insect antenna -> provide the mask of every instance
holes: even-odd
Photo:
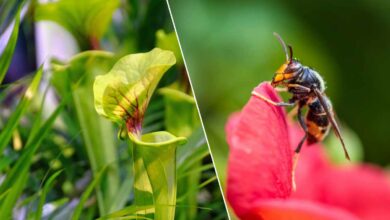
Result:
[[[286,57],[286,61],[291,61],[292,57],[292,50],[291,46],[289,46],[290,50],[290,57],[289,55],[287,47],[285,43],[281,37],[278,33],[275,32],[273,33],[274,35],[278,40],[282,46],[284,50]]]
[[[291,64],[293,57],[293,51],[292,46],[288,45],[289,51],[289,59],[290,57],[289,61]]]

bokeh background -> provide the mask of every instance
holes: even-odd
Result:
[[[390,58],[390,1],[381,0],[371,1],[367,0],[357,1],[348,0],[340,1],[306,1],[302,0],[292,1],[283,0],[273,1],[249,1],[195,0],[189,1],[169,0],[175,23],[205,127],[215,163],[223,186],[225,187],[226,167],[228,152],[224,128],[227,118],[232,112],[240,110],[248,100],[251,90],[262,81],[271,80],[274,72],[284,62],[285,56],[282,48],[272,33],[277,31],[294,49],[294,56],[306,65],[313,67],[321,73],[327,83],[327,93],[332,101],[347,140],[347,144],[354,157],[383,166],[388,166],[390,162],[389,108],[390,104],[389,85],[390,76],[388,65]],[[337,149],[339,156],[343,154],[339,143],[332,134],[326,141],[327,148]]]
[[[186,71],[184,67],[166,1],[158,0],[29,0],[18,0],[0,2],[0,219],[38,219],[94,219],[113,214],[119,218],[138,219],[152,216],[134,217],[141,211],[146,211],[135,201],[140,199],[145,206],[153,192],[143,191],[142,196],[133,190],[133,185],[140,185],[140,180],[147,180],[147,175],[135,175],[145,171],[133,165],[133,147],[129,140],[118,140],[120,126],[105,119],[96,112],[94,105],[93,83],[96,75],[107,73],[118,59],[129,54],[149,51],[156,47],[174,51],[178,63],[168,71],[161,80],[148,106],[142,126],[144,134],[175,127],[174,135],[188,137],[188,143],[177,150],[177,159],[170,157],[170,166],[177,168],[171,179],[156,178],[151,189],[161,197],[172,197],[176,182],[169,181],[177,177],[176,214],[169,213],[172,219],[227,219],[227,213],[204,135],[193,100]],[[64,106],[56,120],[49,118],[58,105]],[[37,93],[27,87],[34,76],[34,87],[40,86]],[[21,8],[20,25],[14,25],[14,20]],[[43,70],[42,81],[35,72],[42,64]],[[5,61],[13,59],[9,68]],[[168,157],[160,154],[165,162]],[[159,158],[150,154],[145,157]],[[181,113],[177,118],[176,110]],[[15,43],[15,52],[11,49]],[[7,70],[6,78],[2,79]],[[38,142],[38,136],[43,142]]]

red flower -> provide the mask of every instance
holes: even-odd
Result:
[[[342,220],[355,219],[371,219],[380,220],[390,219],[390,181],[387,175],[379,168],[367,164],[337,166],[333,165],[328,161],[320,143],[309,147],[303,146],[296,172],[296,180],[297,190],[292,192],[292,160],[293,150],[303,135],[303,131],[296,125],[290,125],[286,119],[285,111],[281,108],[273,106],[256,97],[252,97],[240,113],[234,113],[230,118],[226,126],[227,138],[230,149],[228,168],[227,199],[237,215],[242,219],[275,219],[280,220],[287,219],[291,220],[314,219],[338,219]],[[256,88],[257,92],[275,101],[281,101],[272,87],[267,83],[262,83]]]

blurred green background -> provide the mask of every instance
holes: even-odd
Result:
[[[0,219],[54,219],[58,220],[79,219],[160,219],[192,220],[226,219],[227,215],[222,196],[203,131],[200,125],[197,111],[166,2],[159,0],[72,0],[0,1]],[[151,132],[168,131],[178,137],[188,137],[187,143],[175,151],[164,148],[159,153],[156,147],[140,151],[138,146],[128,140],[119,140],[118,133],[123,139],[127,132],[98,114],[95,108],[93,88],[96,76],[109,72],[118,59],[126,55],[149,51],[156,47],[173,51],[176,58],[176,65],[168,70],[158,85],[155,93],[148,92],[146,96],[152,96],[144,118],[140,119],[140,111],[131,115],[143,122],[142,133],[150,136]],[[141,67],[156,59],[146,59],[141,58],[135,63],[127,60],[126,64]],[[145,95],[134,94],[136,104],[131,103],[131,108],[136,108]],[[159,168],[163,168],[164,175],[151,178]],[[154,78],[142,79],[142,89]],[[141,78],[144,71],[130,71]],[[166,138],[160,136],[156,141],[167,143]],[[170,202],[156,202],[169,197]]]
[[[327,93],[333,103],[344,132],[352,148],[362,145],[364,152],[364,160],[385,166],[390,162],[389,108],[390,100],[388,83],[390,76],[387,64],[390,60],[390,45],[388,41],[390,37],[390,1],[370,0],[356,1],[349,0],[341,1],[286,1],[248,1],[196,0],[189,1],[169,0],[171,9],[203,119],[217,169],[224,186],[226,163],[228,149],[225,139],[224,126],[228,117],[232,112],[240,110],[249,98],[251,90],[262,81],[271,80],[274,72],[284,62],[285,56],[282,48],[272,33],[277,31],[294,49],[294,56],[306,65],[313,67],[321,73],[327,83]],[[342,154],[342,150],[331,134],[326,143],[337,146],[337,150]]]

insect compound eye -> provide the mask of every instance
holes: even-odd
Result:
[[[299,62],[295,61],[294,61],[290,63],[286,69],[286,72],[292,73],[290,72],[295,72],[299,71],[300,67],[301,69],[301,64]]]

